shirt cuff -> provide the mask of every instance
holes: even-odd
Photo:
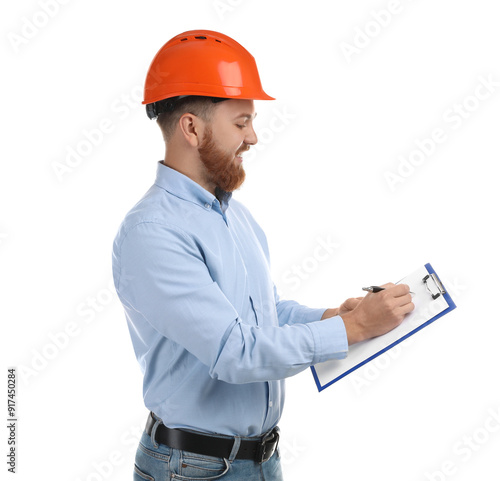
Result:
[[[343,319],[339,316],[335,316],[318,322],[313,322],[306,325],[311,329],[315,345],[313,364],[317,364],[328,360],[335,359],[337,360],[346,358],[348,351],[348,344],[347,335]]]
[[[322,320],[321,319],[321,318],[327,309],[323,308],[308,308],[303,314],[301,321],[303,323],[308,323],[318,321]]]

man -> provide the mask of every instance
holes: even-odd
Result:
[[[231,196],[245,179],[241,155],[258,141],[253,126],[255,115],[254,100],[274,100],[263,91],[254,59],[241,45],[223,34],[204,30],[181,33],[165,44],[153,60],[146,78],[144,103],[149,117],[156,118],[166,143],[165,159],[158,163],[156,182],[126,216],[114,241],[113,268],[115,286],[123,304],[135,352],[144,375],[143,396],[150,414],[135,457],[134,480],[186,479],[281,480],[277,425],[283,409],[284,379],[322,361],[346,358],[349,345],[384,333],[396,327],[413,307],[408,286],[388,284],[383,292],[345,301],[339,308],[313,309],[279,298],[270,275],[266,237],[247,209]]]

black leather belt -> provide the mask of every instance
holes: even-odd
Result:
[[[168,428],[162,423],[158,425],[155,435],[156,442],[167,445],[171,448],[219,458],[229,458],[235,441],[234,438],[222,438],[210,435]],[[242,440],[235,459],[247,459],[254,460],[260,464],[271,458],[275,451],[279,440],[279,432],[278,428],[274,428],[270,433],[263,437],[252,440]],[[152,429],[156,421],[152,413],[149,414],[145,428],[147,433],[151,436]]]

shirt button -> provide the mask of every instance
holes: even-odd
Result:
[[[271,400],[269,403],[269,407],[272,407],[273,406],[273,402]]]
[[[207,203],[205,203],[205,207],[208,209],[212,208],[211,207],[211,204]]]

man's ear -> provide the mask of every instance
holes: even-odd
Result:
[[[200,118],[193,114],[189,113],[185,113],[180,117],[179,122],[179,128],[181,133],[183,137],[190,145],[194,147],[198,147],[202,140],[203,136],[204,126],[204,122]]]

